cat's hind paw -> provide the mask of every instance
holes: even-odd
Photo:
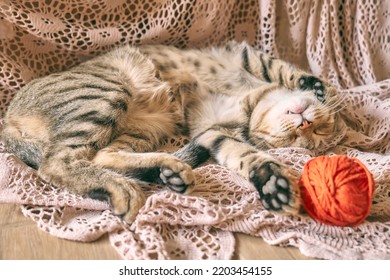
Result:
[[[284,174],[283,169],[279,164],[271,161],[266,161],[257,166],[254,166],[249,173],[249,179],[256,188],[259,194],[260,200],[265,209],[278,212],[295,212],[299,207],[297,197],[297,187],[294,181],[290,179],[288,175]]]

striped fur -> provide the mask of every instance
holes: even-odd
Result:
[[[278,59],[272,57],[243,43],[231,42],[221,48],[182,50],[167,46],[122,47],[83,63],[67,71],[34,80],[20,90],[12,102],[6,115],[2,136],[8,148],[29,165],[37,169],[42,178],[60,187],[66,187],[74,192],[100,199],[108,198],[115,214],[123,216],[125,221],[131,222],[145,201],[140,182],[166,183],[173,191],[183,192],[194,183],[193,168],[211,157],[219,163],[233,170],[254,184],[264,205],[267,209],[284,212],[297,207],[298,190],[294,179],[289,176],[288,168],[266,153],[267,149],[279,147],[296,146],[312,149],[319,148],[323,142],[337,134],[341,126],[336,112],[337,103],[331,87],[321,80]],[[190,135],[191,142],[174,154],[154,152],[163,139],[177,135]]]

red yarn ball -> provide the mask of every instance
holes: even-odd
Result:
[[[301,190],[303,206],[310,215],[316,220],[322,223],[340,226],[356,226],[366,219],[371,209],[374,186],[373,176],[368,170],[362,162],[355,158],[350,158],[344,155],[337,156],[321,156],[311,159],[306,163],[299,183]]]

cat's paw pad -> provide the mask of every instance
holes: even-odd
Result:
[[[325,102],[326,88],[326,87],[323,81],[322,82],[319,78],[312,76],[301,76],[298,80],[298,88],[301,90],[313,90],[316,97],[319,101],[323,103]]]
[[[273,162],[265,162],[259,166],[252,169],[249,174],[249,178],[256,188],[259,193],[260,199],[265,209],[274,211],[278,211],[282,210],[285,205],[289,205],[290,201],[290,183],[288,179],[281,174],[280,167],[279,165]]]
[[[183,193],[187,190],[188,187],[194,184],[195,178],[191,167],[187,164],[177,159],[170,163],[165,162],[163,166],[160,169],[160,178],[164,184],[168,186],[172,190],[176,192]]]

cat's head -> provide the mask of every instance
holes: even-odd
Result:
[[[283,88],[279,88],[266,94],[257,104],[253,110],[250,120],[249,127],[249,139],[252,144],[260,148],[302,147],[312,150],[320,149],[335,139],[344,129],[343,122],[340,117],[338,111],[340,101],[333,88],[328,88],[326,99],[322,102],[318,100],[313,91],[293,91]]]

